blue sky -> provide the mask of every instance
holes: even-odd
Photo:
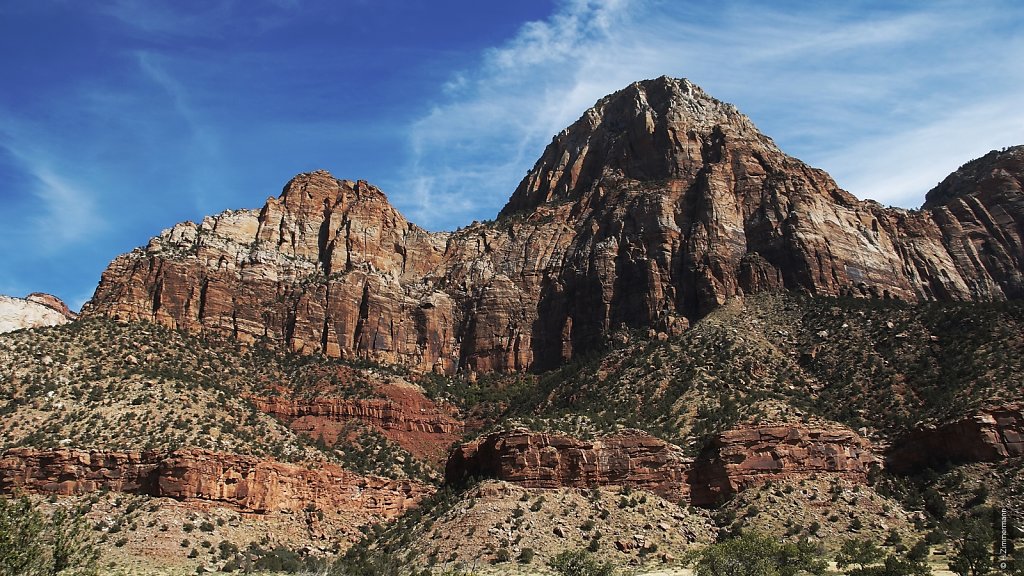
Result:
[[[552,136],[602,96],[636,80],[664,75],[687,77],[718,98],[734,103],[785,151],[829,172],[850,192],[891,205],[918,207],[929,188],[960,164],[993,149],[1024,142],[1024,4],[1014,0],[947,2],[792,2],[645,0],[399,1],[209,0],[203,1],[41,0],[0,3],[0,243],[0,293],[22,296],[31,291],[50,291],[76,308],[89,298],[106,263],[175,223],[234,208],[258,208],[296,173],[324,167],[340,178],[365,179],[381,187],[409,219],[431,230],[449,229],[494,216]]]

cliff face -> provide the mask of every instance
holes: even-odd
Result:
[[[499,479],[524,486],[545,488],[620,485],[646,489],[672,501],[684,500],[698,506],[713,506],[746,489],[772,481],[806,478],[818,474],[836,475],[864,485],[871,467],[881,467],[882,462],[873,452],[869,442],[844,426],[834,425],[811,427],[793,423],[768,426],[744,425],[721,434],[696,460],[685,457],[678,447],[637,431],[628,431],[589,442],[560,434],[544,434],[521,430],[493,433],[459,447],[450,455],[446,469],[446,481],[455,483],[470,477]]]
[[[591,441],[586,441],[564,435],[533,433],[523,428],[507,432],[497,432],[458,447],[450,456],[446,468],[446,481],[457,483],[471,477],[499,479],[534,488],[585,487],[611,485],[625,485],[649,490],[673,501],[678,501],[688,495],[687,475],[689,461],[678,447],[638,431],[625,432]]]
[[[102,489],[176,499],[188,502],[217,504],[252,513],[267,513],[285,510],[300,511],[310,506],[388,517],[395,516],[414,506],[433,491],[431,487],[415,482],[361,476],[333,465],[324,464],[315,468],[243,456],[190,449],[168,453],[55,450],[44,451],[23,448],[7,450],[0,458],[0,493],[9,494],[17,490],[43,494],[67,495],[89,493]]]
[[[346,428],[346,423],[355,421],[372,427],[416,456],[437,462],[443,462],[446,448],[460,438],[465,428],[464,423],[411,387],[381,386],[380,390],[386,398],[351,399],[332,397],[329,393],[308,399],[292,399],[284,397],[251,397],[257,409],[287,423],[291,429],[330,443],[338,441]]]
[[[618,325],[678,330],[735,295],[782,289],[829,295],[850,294],[905,299],[994,300],[1024,296],[1024,198],[1020,186],[1024,148],[1013,148],[962,169],[931,193],[922,211],[889,209],[853,198],[822,172],[784,154],[733,106],[717,101],[686,80],[661,78],[637,83],[603,99],[554,139],[514,193],[496,222],[447,233],[429,233],[406,221],[379,190],[363,182],[339,181],[323,171],[297,176],[259,211],[226,212],[197,224],[180,224],[111,263],[84,313],[154,321],[195,331],[215,331],[249,342],[264,338],[295,351],[367,358],[440,372],[545,369],[595,346]]]
[[[1010,404],[1002,406],[986,408],[960,419],[940,425],[925,426],[914,430],[894,441],[892,447],[886,455],[887,468],[900,472],[912,472],[931,465],[939,466],[950,463],[991,462],[1008,458],[1024,456],[1024,404]]]
[[[837,425],[825,427],[806,427],[797,423],[771,426],[745,426],[725,432],[714,441],[695,463],[691,480],[693,487],[693,503],[697,505],[714,505],[741,491],[771,481],[805,477],[815,474],[834,474],[864,485],[867,481],[867,476],[872,467],[881,467],[883,461],[873,454],[870,443],[847,428]]]

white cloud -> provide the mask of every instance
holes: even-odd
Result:
[[[23,241],[15,249],[22,255],[29,253],[47,256],[72,247],[106,228],[107,223],[98,210],[96,202],[97,195],[94,191],[72,183],[70,179],[56,171],[47,151],[26,137],[14,135],[15,123],[8,120],[1,146],[20,163],[24,172],[35,180],[29,191],[36,201],[28,212],[20,219],[21,225],[7,233],[22,237]]]
[[[1019,112],[1020,104],[1017,96],[1000,100],[990,100],[954,111],[931,122],[889,135],[867,139],[854,143],[821,160],[823,166],[833,166],[832,175],[840,185],[855,191],[861,196],[908,208],[919,207],[925,193],[963,163],[993,150],[1024,141],[1024,116]]]
[[[442,89],[443,99],[410,128],[411,163],[407,179],[387,184],[413,220],[435,230],[494,215],[553,135],[579,117],[595,100],[636,80],[666,75],[688,77],[718,98],[732,102],[749,115],[789,153],[833,172],[840,184],[859,196],[907,206],[918,206],[928,188],[959,165],[989,149],[1024,142],[1024,110],[1010,103],[1024,91],[1024,44],[1009,31],[996,32],[1005,20],[1005,7],[998,3],[981,10],[975,3],[953,2],[916,5],[904,10],[868,10],[862,6],[818,6],[789,14],[748,1],[706,8],[699,5],[638,0],[562,2],[549,19],[525,24],[511,40],[486,52],[479,68],[458,71]]]

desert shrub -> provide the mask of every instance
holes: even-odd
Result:
[[[782,544],[769,537],[751,533],[746,534],[714,544],[694,553],[688,554],[685,559],[686,563],[694,567],[694,576],[793,576],[802,572],[820,575],[825,573],[827,565],[820,557],[820,550],[805,540],[798,543]]]
[[[84,576],[97,574],[97,563],[99,552],[89,535],[89,529],[81,518],[60,508],[47,518],[26,496],[10,499],[0,496],[0,573],[23,576],[54,576],[58,574]]]
[[[581,550],[566,550],[557,555],[549,561],[549,566],[558,574],[562,576],[610,576],[614,574],[613,566],[608,562],[600,563],[588,552]]]

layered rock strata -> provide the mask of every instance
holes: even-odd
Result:
[[[416,482],[362,476],[329,464],[319,464],[315,468],[246,456],[214,453],[202,450],[184,449],[168,453],[126,451],[40,450],[19,448],[9,450],[0,457],[0,493],[8,494],[19,491],[43,494],[67,495],[89,493],[102,489],[174,499],[193,503],[225,506],[252,513],[306,510],[309,506],[387,517],[395,516],[417,505],[420,500],[432,492],[432,488]]]
[[[494,478],[533,488],[585,487],[611,485],[643,488],[674,501],[685,500],[689,491],[687,478],[690,462],[678,447],[639,431],[629,431],[588,441],[558,434],[536,433],[523,429],[493,433],[459,447],[450,455],[446,468],[446,482],[457,483],[472,478]]]
[[[1024,404],[1009,404],[982,409],[963,418],[942,424],[922,426],[895,440],[886,456],[887,468],[899,472],[913,472],[929,466],[940,466],[951,463],[991,462],[1024,455]]]
[[[545,369],[599,345],[619,325],[677,331],[733,296],[782,289],[827,295],[850,294],[908,300],[995,300],[1024,297],[1024,196],[1021,191],[1024,146],[994,153],[961,169],[930,194],[922,210],[908,211],[856,200],[825,173],[784,154],[734,107],[714,99],[688,81],[664,78],[636,83],[601,100],[570,127],[557,135],[512,195],[496,221],[446,233],[430,233],[408,222],[376,187],[317,172],[297,176],[259,211],[237,211],[178,225],[110,264],[84,314],[102,314],[127,320],[144,319],[194,331],[214,331],[245,341],[266,340],[298,352],[365,358],[441,372]]]
[[[809,427],[794,423],[769,426],[744,426],[722,433],[696,460],[685,457],[678,447],[638,431],[629,431],[589,441],[558,434],[543,434],[522,429],[492,433],[457,448],[449,458],[446,469],[446,481],[456,483],[471,478],[494,478],[534,488],[579,487],[613,485],[645,489],[674,501],[686,501],[698,506],[715,506],[741,491],[772,481],[793,480],[821,474],[838,476],[865,485],[871,468],[882,466],[882,461],[873,453],[869,442],[847,428],[838,425]]]
[[[746,489],[772,481],[798,479],[817,474],[837,475],[857,483],[866,484],[868,473],[875,467],[881,467],[883,461],[873,453],[870,443],[851,430],[841,426],[811,427],[788,423],[768,426],[743,426],[726,432],[717,437],[695,462],[690,479],[692,486],[692,501],[695,505],[706,506],[715,505]]]
[[[465,428],[463,423],[428,399],[419,391],[390,389],[386,398],[348,399],[325,395],[308,399],[294,399],[283,397],[252,397],[253,404],[262,412],[269,414],[287,423],[293,430],[332,444],[340,439],[348,423],[355,422],[370,426],[418,457],[438,461],[443,460],[443,451],[462,436]]]

